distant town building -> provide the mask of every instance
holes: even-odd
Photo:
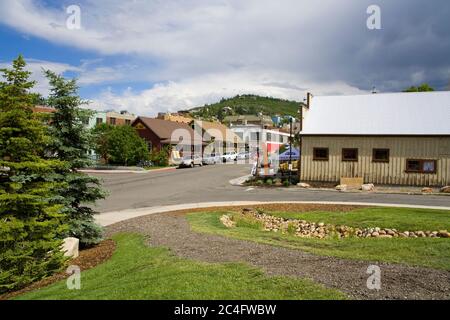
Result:
[[[180,123],[190,124],[193,120],[193,119],[189,117],[178,113],[174,114],[170,113],[159,113],[157,119],[175,122]]]
[[[95,128],[97,125],[106,124],[107,122],[107,113],[103,111],[92,111],[94,112],[93,114],[90,118],[86,126],[89,129]]]
[[[32,111],[35,113],[52,113],[56,112],[56,109],[51,107],[45,106],[36,106],[32,108]]]
[[[110,111],[106,113],[106,123],[110,125],[116,126],[127,125],[131,125],[133,121],[137,118],[134,114],[132,114],[127,111],[123,111],[119,112]]]
[[[273,122],[271,117],[262,115],[238,115],[234,116],[228,116],[224,118],[223,123],[230,127],[231,128],[235,126],[240,126],[245,125],[243,126],[252,125],[259,126],[260,128],[271,127],[273,126]]]
[[[205,150],[208,154],[245,150],[245,146],[243,140],[227,127],[219,122],[212,122],[195,120],[191,122],[191,126],[197,133],[202,135],[203,139],[207,145],[207,150]]]
[[[246,149],[253,150],[260,149],[264,146],[269,154],[278,151],[282,145],[288,144],[290,135],[289,132],[275,128],[264,129],[258,126],[254,125],[235,125],[230,128],[231,132],[232,131],[242,140],[244,144]]]
[[[202,152],[205,145],[201,137],[197,138],[194,134],[194,130],[188,124],[158,119],[143,117],[139,117],[131,124],[137,131],[140,137],[146,140],[150,151],[151,150],[159,151],[166,147],[170,150],[170,161],[172,164],[177,162],[181,156],[186,153],[190,153],[196,151],[195,146]]]

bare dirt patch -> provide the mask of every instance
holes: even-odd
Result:
[[[80,267],[81,271],[85,271],[95,267],[100,264],[110,259],[115,250],[116,246],[115,242],[112,240],[105,240],[95,247],[80,251],[79,257],[68,262],[68,265],[75,265]],[[31,291],[33,291],[45,287],[69,277],[70,275],[65,272],[61,272],[34,283],[20,290],[6,294],[0,295],[0,300],[8,300]]]
[[[196,233],[190,230],[190,226],[185,217],[186,212],[225,211],[239,211],[245,207],[227,207],[190,210],[140,217],[110,226],[106,229],[109,235],[119,232],[139,232],[147,237],[149,245],[167,247],[180,257],[215,263],[242,262],[261,268],[269,275],[282,275],[309,278],[328,287],[338,289],[357,299],[450,299],[450,272],[420,267],[412,267],[403,265],[364,261],[357,261],[338,258],[314,255],[297,250],[284,248],[214,235]],[[298,212],[323,210],[344,212],[362,207],[292,204],[276,205],[252,206],[268,210],[290,211],[294,210]],[[382,289],[378,291],[367,289],[367,268],[373,264],[378,265],[382,271]]]

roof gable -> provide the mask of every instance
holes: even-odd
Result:
[[[172,133],[176,130],[180,129],[184,129],[188,131],[192,137],[193,135],[193,131],[191,127],[187,124],[157,119],[143,117],[139,117],[133,122],[133,126],[140,121],[149,129],[162,140],[169,139],[172,137]]]

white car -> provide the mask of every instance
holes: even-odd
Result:
[[[221,158],[220,156],[213,153],[213,154],[208,155],[204,155],[203,160],[203,164],[206,165],[214,165],[221,162]]]
[[[201,167],[202,165],[203,167],[203,161],[202,157],[198,156],[193,156],[195,157],[189,156],[183,157],[180,164],[179,163],[179,168],[193,168],[197,165]]]
[[[241,152],[237,154],[237,160],[245,160],[250,159],[251,156],[249,152]]]
[[[222,155],[222,158],[223,162],[230,162],[237,161],[238,155],[236,152],[229,152]]]

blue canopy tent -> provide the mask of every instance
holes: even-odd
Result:
[[[300,151],[297,149],[293,148],[292,151],[289,149],[283,153],[279,155],[279,160],[280,162],[285,161],[289,161],[290,159],[291,153],[292,155],[292,161],[298,161],[300,157]]]

